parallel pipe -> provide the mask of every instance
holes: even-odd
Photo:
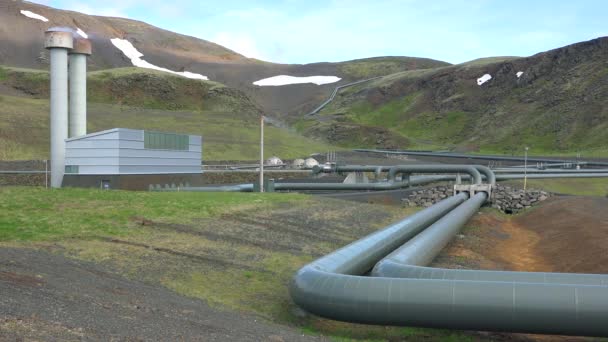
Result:
[[[436,165],[401,165],[390,168],[388,175],[389,182],[395,181],[397,174],[404,173],[448,173],[452,174],[457,172],[468,173],[473,179],[473,184],[481,184],[481,175],[475,166],[467,165],[444,165],[438,164]],[[488,172],[493,175],[491,171]]]
[[[199,187],[166,188],[154,189],[151,191],[168,192],[174,192],[178,191],[187,192],[253,192],[254,188],[253,184],[248,184],[229,185],[221,186]]]
[[[516,169],[509,168],[507,169],[492,169],[493,173],[508,174],[524,173],[533,174],[575,174],[598,173],[608,173],[608,169],[581,169],[577,170],[553,169],[546,170],[532,169],[514,168]]]
[[[367,272],[370,261],[394,247],[393,225],[353,243],[302,268],[296,275],[290,286],[290,292],[296,304],[315,314],[333,319],[358,323],[421,326],[425,327],[572,335],[608,336],[608,288],[600,275],[591,275],[600,285],[579,285],[578,281],[587,282],[588,274],[575,279],[576,275],[569,275],[565,283],[545,283],[441,279],[425,276],[426,268],[415,278],[375,278],[355,276]],[[416,264],[427,264],[446,242],[479,207],[485,200],[486,193],[478,193],[411,240],[408,245],[414,252],[405,251],[405,256],[400,260]]]
[[[407,155],[413,155],[435,157],[461,158],[468,159],[488,160],[519,161],[523,162],[527,158],[521,157],[517,157],[494,155],[479,155],[458,153],[446,152],[433,152],[411,151],[378,150],[374,149],[353,149],[357,152],[364,152],[388,154]],[[583,161],[559,159],[532,157],[528,157],[526,161],[531,162],[556,163],[585,163],[590,166],[608,166],[608,162],[587,161]]]

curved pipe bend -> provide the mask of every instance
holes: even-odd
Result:
[[[558,275],[550,275],[545,282],[508,281],[503,281],[498,278],[464,279],[455,279],[454,274],[468,278],[471,273],[442,274],[442,270],[431,269],[432,275],[426,275],[430,268],[410,266],[409,271],[420,272],[415,276],[405,278],[369,277],[356,276],[366,273],[372,260],[394,248],[397,241],[404,242],[404,236],[396,240],[394,234],[401,229],[393,225],[353,243],[306,266],[298,271],[290,286],[290,292],[295,303],[308,311],[323,317],[344,321],[369,324],[394,325],[407,325],[442,328],[574,335],[608,336],[608,287],[601,275],[566,275],[567,279],[557,279]],[[427,262],[460,227],[479,207],[485,201],[486,193],[478,193],[412,239],[406,244],[424,254],[407,254],[400,261],[406,260],[414,264]],[[448,227],[448,231],[443,230],[454,219],[456,227]],[[599,281],[599,285],[589,285],[594,281]]]
[[[481,175],[476,167],[468,165],[445,165],[435,164],[433,165],[400,165],[391,167],[388,173],[388,178],[389,182],[395,181],[396,175],[402,173],[450,173],[461,172],[469,174],[473,179],[473,184],[481,184]]]
[[[471,165],[474,167],[481,173],[485,175],[486,182],[492,185],[496,185],[496,177],[494,171],[487,167],[482,165]]]

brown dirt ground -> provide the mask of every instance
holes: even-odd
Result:
[[[454,268],[468,268],[494,270],[590,273],[608,273],[608,254],[605,249],[608,243],[608,198],[573,196],[562,196],[552,198],[538,207],[516,216],[501,215],[492,210],[483,210],[471,220],[462,233],[442,253],[435,261],[434,266]],[[589,341],[594,339],[572,337],[514,334],[488,334],[489,338],[498,340],[545,341]]]

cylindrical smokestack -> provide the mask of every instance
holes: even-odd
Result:
[[[86,118],[87,114],[86,93],[86,69],[87,56],[91,54],[91,44],[89,40],[81,37],[74,37],[74,44],[73,48],[69,53],[69,137],[81,136],[86,134],[86,127],[87,123]]]
[[[50,49],[50,131],[51,135],[50,148],[51,170],[51,187],[60,189],[65,169],[65,141],[68,136],[68,52],[73,46],[73,39],[71,29],[59,28],[50,28],[45,33],[45,48]]]

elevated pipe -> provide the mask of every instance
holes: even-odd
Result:
[[[582,169],[576,170],[554,169],[547,170],[531,169],[525,170],[523,169],[491,169],[496,174],[514,174],[527,172],[529,174],[576,174],[599,173],[608,173],[608,169]]]
[[[462,158],[467,159],[491,160],[514,161],[519,161],[524,162],[525,157],[515,157],[495,155],[481,155],[445,152],[433,152],[411,151],[381,150],[373,149],[355,149],[352,151],[360,152],[364,152],[388,154],[409,155],[414,155],[436,157]],[[584,161],[556,159],[533,157],[528,157],[526,161],[531,162],[556,163],[585,163],[590,166],[608,166],[608,162]]]
[[[391,167],[388,174],[389,183],[395,181],[396,175],[402,173],[452,173],[460,172],[469,174],[472,178],[472,182],[475,184],[481,184],[481,175],[476,167],[468,165],[445,165],[438,164],[434,165],[402,165]],[[490,174],[492,174],[490,170]]]
[[[300,269],[290,285],[290,292],[295,302],[308,311],[327,318],[358,323],[420,326],[424,327],[573,335],[608,336],[608,326],[604,323],[608,317],[608,286],[565,283],[558,284],[492,281],[465,281],[450,279],[427,279],[422,275],[417,278],[374,278],[355,276],[367,272],[368,263],[394,246],[389,227],[351,244]],[[470,200],[461,205],[421,233],[422,238],[413,238],[408,244],[422,254],[408,253],[405,259],[413,263],[427,263],[440,248],[479,207],[485,200],[486,193],[478,193]],[[456,220],[456,225],[450,225],[451,220]],[[447,232],[441,233],[447,226]]]
[[[215,186],[205,187],[190,187],[153,189],[152,191],[167,192],[175,192],[179,191],[186,192],[253,192],[254,188],[253,184],[238,184],[236,185]]]
[[[50,58],[50,142],[51,184],[51,188],[60,188],[62,184],[65,168],[65,141],[68,137],[68,50],[73,47],[73,42],[71,29],[55,27],[48,29],[45,33],[45,40],[44,44],[45,48],[49,50]]]

